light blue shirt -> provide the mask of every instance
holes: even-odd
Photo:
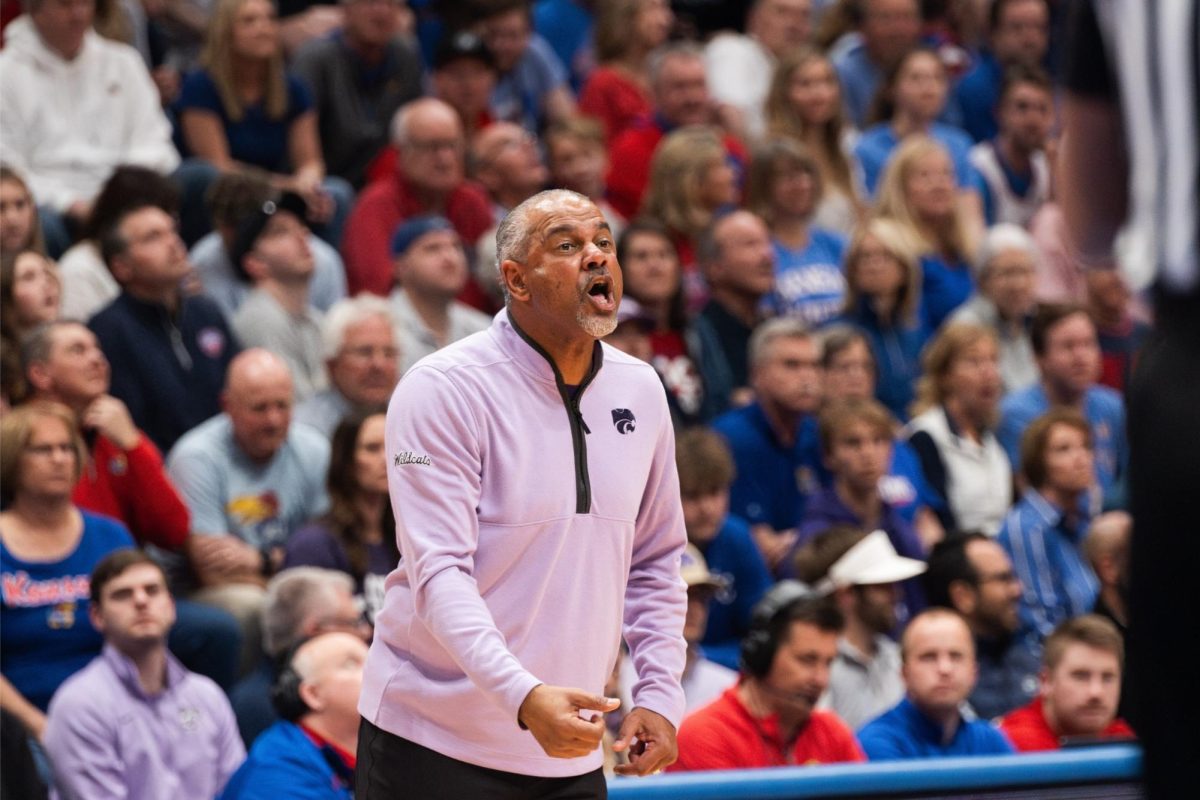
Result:
[[[799,249],[788,248],[776,239],[772,242],[776,264],[776,287],[768,302],[773,315],[787,315],[798,319],[814,328],[840,313],[844,302],[846,283],[841,265],[847,241],[840,234],[820,229],[811,229],[806,247]]]
[[[863,131],[854,147],[854,154],[859,163],[865,188],[870,195],[874,196],[885,169],[893,153],[898,147],[901,141],[890,123],[885,122],[873,126]],[[947,149],[954,165],[957,185],[961,188],[981,189],[982,180],[969,160],[969,153],[973,143],[969,136],[959,129],[937,122],[930,124],[928,135]]]

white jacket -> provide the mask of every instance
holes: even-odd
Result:
[[[171,127],[161,108],[157,91],[136,49],[108,40],[89,30],[80,53],[69,62],[46,47],[26,14],[7,26],[5,47],[0,53],[0,155],[27,178],[36,201],[63,211],[77,200],[92,200],[117,165],[141,165],[167,174],[181,161],[171,139]]]

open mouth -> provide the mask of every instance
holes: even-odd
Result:
[[[611,278],[603,276],[592,279],[585,290],[586,295],[597,309],[604,312],[612,312],[616,309]]]

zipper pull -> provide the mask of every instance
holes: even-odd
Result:
[[[577,404],[573,403],[572,405],[572,409],[582,428],[585,434],[590,435],[591,431],[582,415],[580,408]]]

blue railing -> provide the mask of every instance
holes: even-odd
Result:
[[[996,788],[1049,787],[1089,784],[1127,784],[1139,780],[1142,768],[1141,748],[1133,745],[1114,745],[1014,756],[955,758],[862,764],[743,770],[665,775],[639,779],[618,779],[608,782],[612,800],[787,800],[817,797],[823,798],[887,796],[902,793],[942,793]]]

